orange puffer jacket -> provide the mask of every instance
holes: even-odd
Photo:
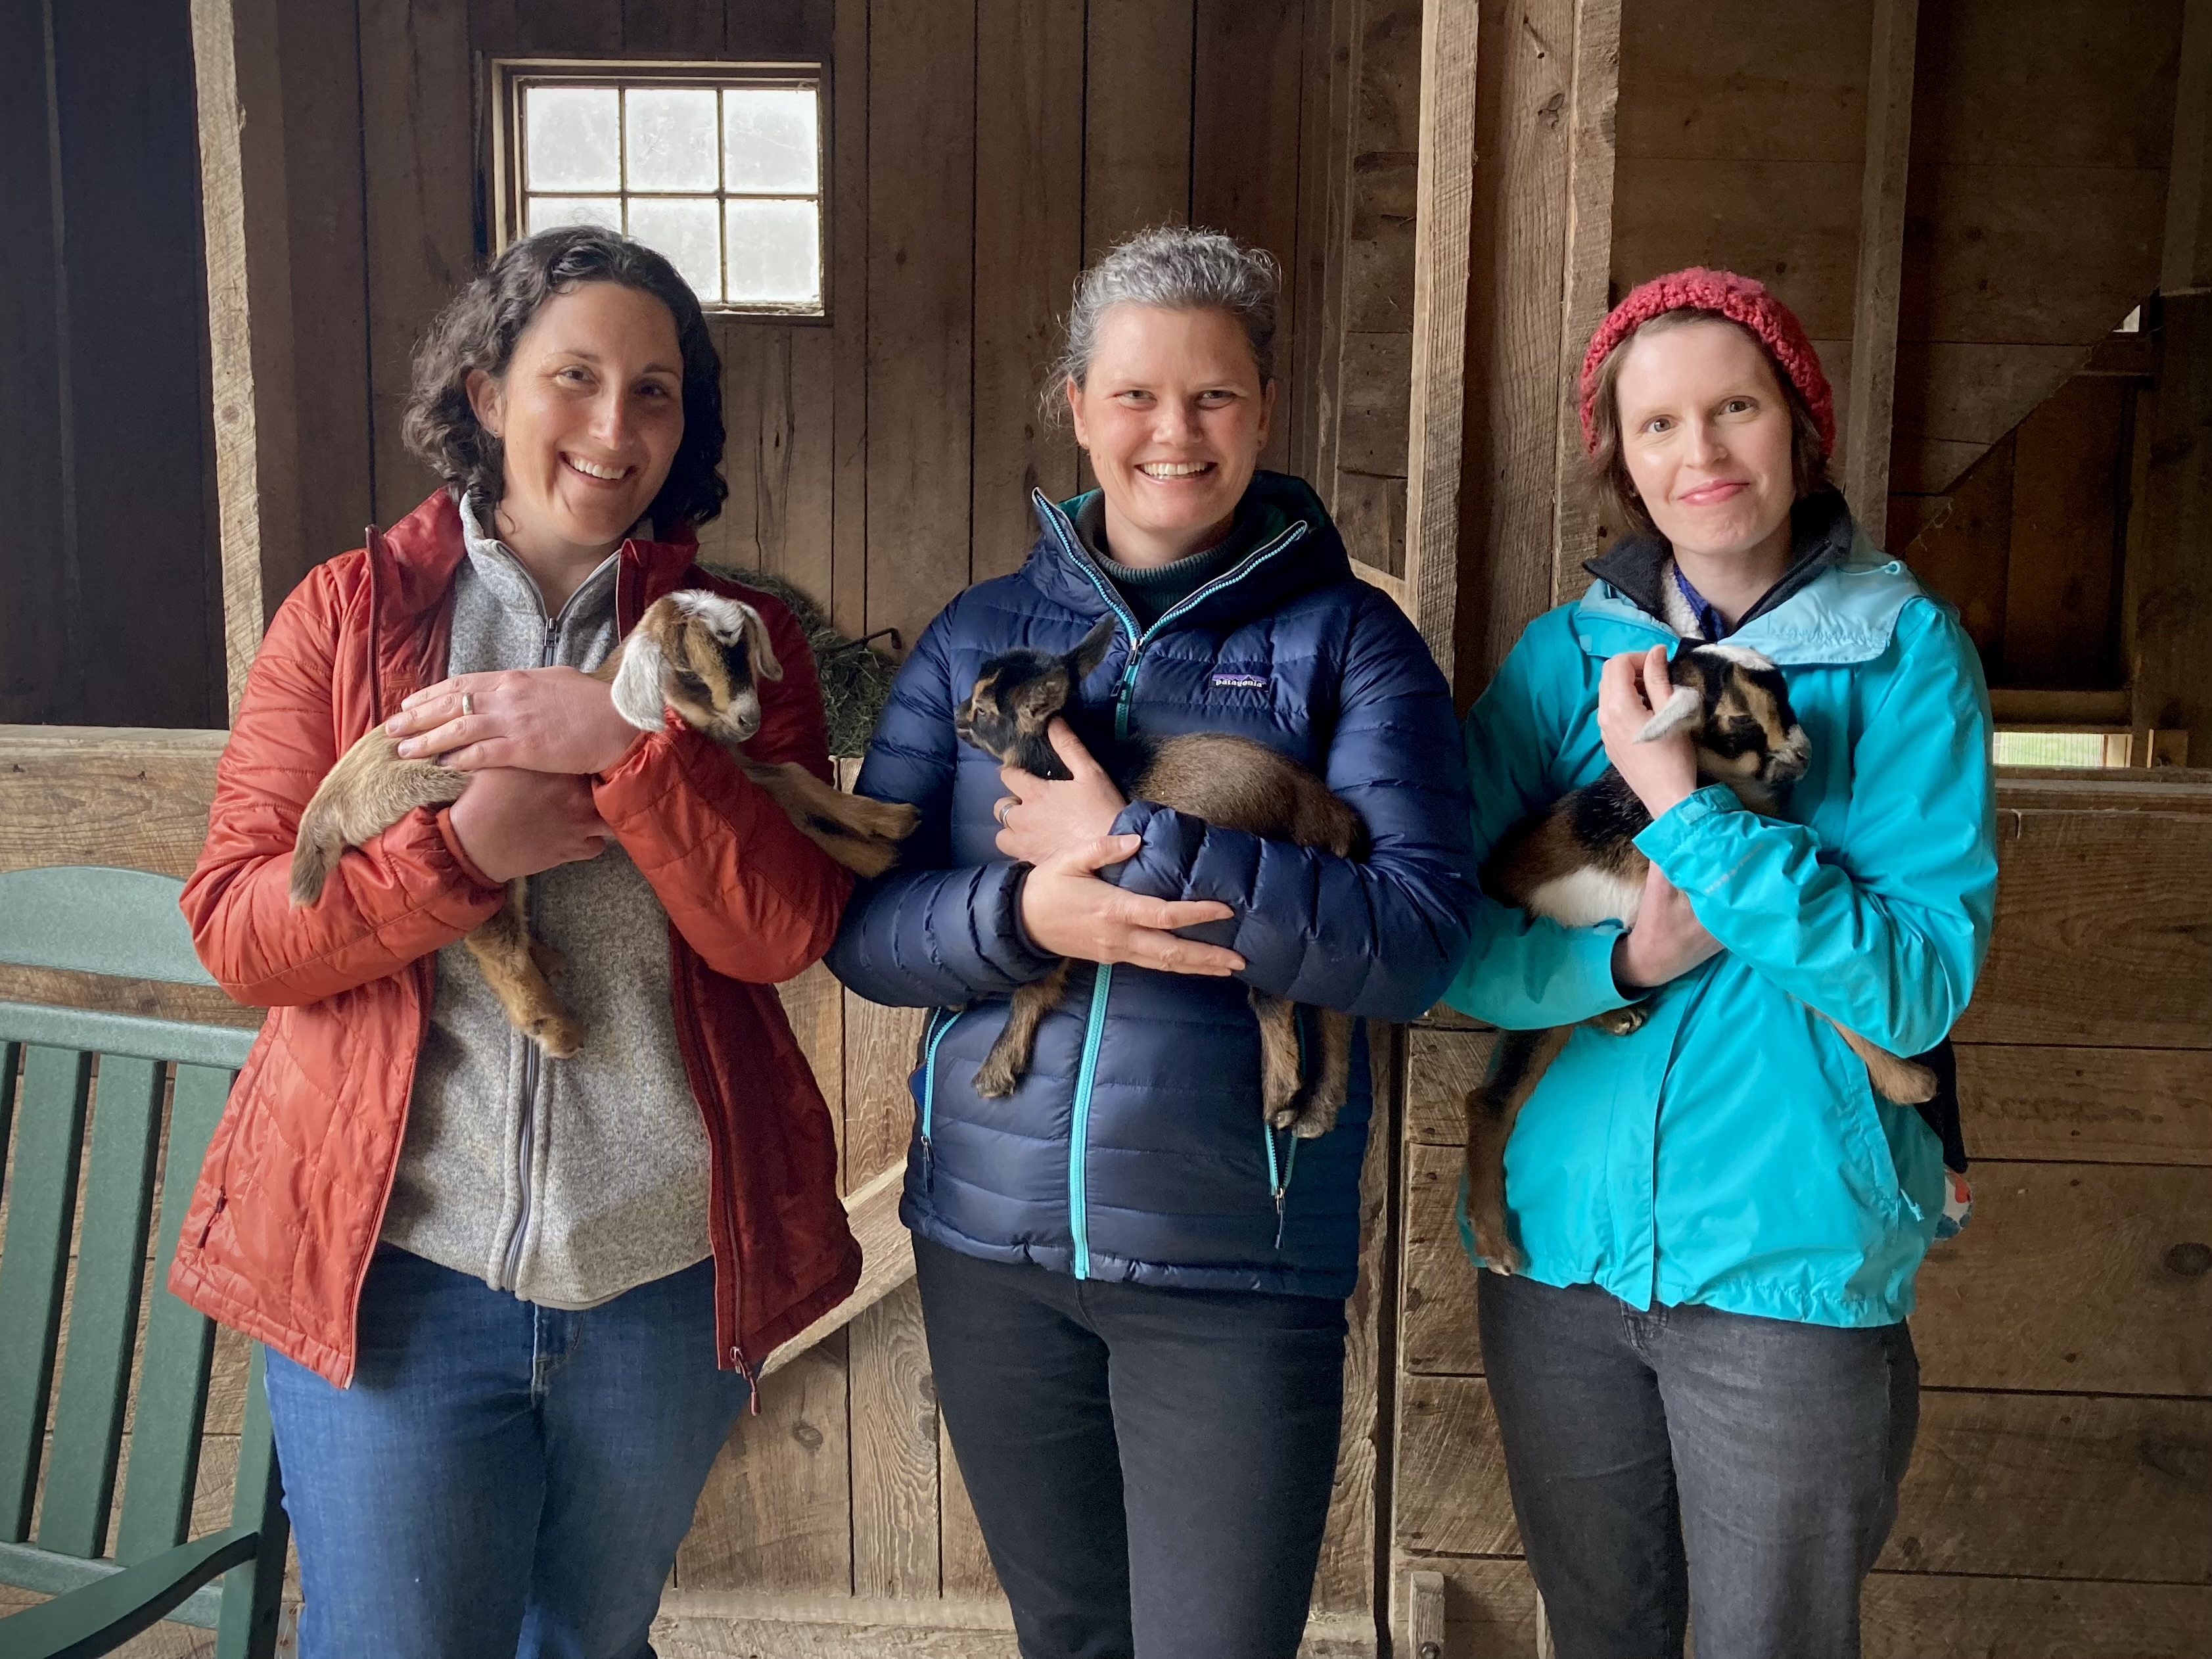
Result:
[[[283,605],[262,641],[220,764],[207,842],[181,901],[203,962],[232,996],[272,1010],[228,1100],[183,1222],[169,1285],[182,1299],[344,1386],[355,1370],[356,1306],[402,1146],[416,1064],[433,1001],[435,954],[494,913],[502,893],[465,858],[445,812],[416,809],[342,862],[317,905],[295,908],[288,896],[289,856],[302,809],[339,754],[413,690],[445,677],[453,573],[465,551],[458,507],[442,489],[366,548],[319,566]],[[679,726],[645,738],[592,785],[595,805],[668,912],[676,1028],[711,1151],[711,1224],[720,1364],[742,1371],[850,1294],[861,1265],[836,1189],[836,1147],[828,1109],[772,988],[819,958],[830,943],[851,882],[712,741]],[[760,686],[763,723],[746,751],[758,761],[796,761],[827,778],[825,729],[812,662],[795,618],[771,597],[720,583],[694,565],[692,542],[625,543],[617,587],[617,627],[625,633],[652,599],[680,586],[711,586],[742,595],[767,620],[785,678]]]

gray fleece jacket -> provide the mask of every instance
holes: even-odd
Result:
[[[550,1060],[510,1025],[466,948],[458,942],[438,953],[436,993],[417,1066],[403,1150],[382,1231],[384,1240],[527,1301],[561,1309],[584,1309],[699,1261],[710,1253],[708,1146],[673,1029],[668,919],[648,884],[617,844],[595,859],[557,866],[528,882],[531,929],[567,958],[557,988],[586,1030],[584,1049],[570,1060]],[[448,674],[561,665],[590,670],[617,644],[614,604],[617,558],[610,556],[550,618],[535,582],[501,542],[485,536],[465,501],[465,558],[457,568]]]

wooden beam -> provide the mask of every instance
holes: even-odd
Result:
[[[1584,481],[1578,390],[1580,366],[1590,339],[1609,307],[1622,0],[1583,0],[1577,9],[1569,112],[1567,218],[1559,364],[1560,381],[1552,599],[1555,602],[1578,596],[1589,582],[1581,565],[1599,551],[1603,536],[1626,528],[1601,525],[1593,497]]]
[[[2187,0],[2183,25],[2160,288],[2165,296],[2201,293],[2212,288],[2212,0]]]
[[[191,0],[191,21],[198,99],[228,704],[234,709],[270,614],[306,564],[299,538],[297,435],[294,420],[293,337],[276,0]]]
[[[863,1251],[864,1265],[860,1282],[851,1297],[771,1352],[761,1368],[761,1376],[769,1376],[875,1305],[913,1277],[915,1269],[911,1237],[897,1214],[906,1171],[903,1160],[878,1175],[845,1199],[848,1220]]]
[[[1856,519],[1878,540],[1886,533],[1906,189],[1909,167],[1918,0],[1876,0],[1873,21],[1855,296],[1847,432],[1844,443],[1845,493]]]
[[[1475,0],[1427,0],[1423,18],[1412,372],[1407,472],[1407,512],[1405,584],[1412,616],[1449,683],[1454,675],[1454,629],[1458,592],[1459,500],[1464,421],[1469,256],[1474,164],[1475,59],[1480,9]]]

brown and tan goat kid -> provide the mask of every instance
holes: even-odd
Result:
[[[1573,927],[1609,921],[1634,925],[1650,863],[1633,842],[1652,818],[1616,769],[1609,767],[1600,777],[1517,824],[1498,843],[1480,871],[1482,888],[1496,902]],[[1773,812],[1782,789],[1805,774],[1810,745],[1789,703],[1783,677],[1768,659],[1742,647],[1708,644],[1690,647],[1670,665],[1675,692],[1638,735],[1647,742],[1686,728],[1693,736],[1701,779],[1727,784],[1753,811]],[[1493,1271],[1510,1274],[1522,1263],[1509,1237],[1504,1216],[1504,1150],[1517,1114],[1569,1039],[1573,1027],[1502,1032],[1489,1075],[1468,1097],[1467,1207],[1477,1250]],[[1866,1066],[1875,1091],[1903,1105],[1931,1099],[1937,1080],[1928,1068],[1888,1052],[1831,1018],[1840,1036]],[[1642,1027],[1648,1012],[1639,1002],[1584,1022],[1612,1035],[1625,1036]]]
[[[665,708],[731,750],[743,770],[830,857],[864,877],[880,874],[891,865],[917,817],[911,806],[846,795],[796,763],[768,764],[747,760],[738,748],[757,732],[762,719],[757,681],[783,677],[763,620],[750,605],[704,590],[682,590],[657,599],[592,677],[611,684],[614,707],[630,724],[649,732],[662,730]],[[443,805],[459,797],[470,775],[428,759],[403,760],[380,724],[360,738],[328,774],[302,813],[293,859],[289,891],[295,905],[314,903],[346,847],[359,847],[415,807]],[[510,881],[503,905],[464,939],[512,1023],[554,1058],[568,1058],[580,1048],[583,1031],[549,982],[561,967],[559,953],[529,935],[525,907],[526,883]]]
[[[1150,746],[1149,760],[1129,789],[1131,796],[1194,816],[1210,823],[1363,860],[1368,852],[1367,831],[1358,814],[1305,768],[1257,742],[1219,732],[1175,736]],[[1109,615],[1064,657],[1028,649],[1006,653],[988,661],[955,720],[958,736],[1000,760],[1048,780],[1071,776],[1048,741],[1048,724],[1064,710],[1075,688],[1102,660],[1117,625]],[[1297,1005],[1253,988],[1248,994],[1261,1034],[1261,1095],[1265,1121],[1304,1139],[1331,1130],[1347,1096],[1353,1017],[1316,1007],[1312,1077],[1304,1076]],[[1015,991],[1008,1018],[975,1078],[975,1092],[988,1098],[1010,1096],[1029,1068],[1039,1024],[1065,995],[1073,964],[1064,958],[1048,975]]]

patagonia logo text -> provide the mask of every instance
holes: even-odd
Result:
[[[1216,673],[1212,678],[1211,685],[1217,688],[1266,690],[1270,683],[1265,676],[1246,673]]]

